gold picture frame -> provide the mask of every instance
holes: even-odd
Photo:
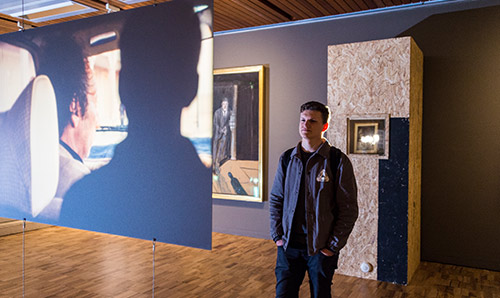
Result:
[[[376,139],[378,128],[378,123],[374,122],[369,123],[354,123],[354,153],[359,154],[376,154],[378,151],[378,139]]]
[[[212,195],[214,199],[223,199],[262,202],[264,192],[263,185],[264,177],[263,173],[264,165],[263,154],[264,150],[265,86],[265,67],[261,65],[219,69],[214,70],[213,119],[212,154]]]

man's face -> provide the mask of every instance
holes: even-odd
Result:
[[[317,139],[322,139],[322,134],[327,128],[329,124],[323,124],[322,116],[321,112],[312,110],[304,110],[300,115],[299,132],[302,138],[310,140]]]
[[[223,111],[227,111],[228,107],[228,102],[226,101],[222,101],[221,106]]]
[[[79,138],[81,142],[83,155],[82,158],[88,157],[96,133],[96,129],[98,125],[97,108],[97,100],[95,84],[93,79],[89,79],[89,87],[87,93],[87,108],[83,116],[80,121],[79,126]]]

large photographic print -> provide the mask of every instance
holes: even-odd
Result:
[[[209,150],[212,120],[212,64],[211,1],[201,9],[190,1],[178,0],[146,7],[70,22],[0,36],[0,216],[146,239],[204,248],[211,248],[212,199]],[[203,149],[198,143],[208,144]]]
[[[214,70],[213,123],[212,154],[212,189],[214,198],[262,202],[263,160],[262,154],[263,150],[264,104],[264,65],[223,69]]]

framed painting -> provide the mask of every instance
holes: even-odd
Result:
[[[378,123],[374,122],[368,123],[354,123],[354,153],[360,153],[360,154],[364,153],[373,154],[377,153],[378,149],[378,144],[380,140],[380,137],[378,133]]]
[[[213,119],[212,158],[212,198],[261,202],[263,201],[263,150],[264,128],[264,89],[264,65],[219,69],[214,70]]]
[[[347,119],[347,151],[349,154],[370,155],[374,155],[384,159],[388,158],[388,141],[389,132],[388,121],[389,115],[384,115],[376,116],[372,115],[370,116],[354,116]]]

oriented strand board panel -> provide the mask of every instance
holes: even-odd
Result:
[[[332,112],[330,127],[326,135],[333,145],[347,153],[347,118],[353,115],[379,115],[384,114],[397,118],[410,118],[411,78],[412,73],[411,64],[411,44],[416,47],[410,37],[328,46],[328,104]],[[371,279],[377,279],[377,260],[378,206],[379,157],[372,155],[350,155],[356,175],[359,190],[358,199],[360,210],[360,215],[349,241],[342,253],[338,273]],[[374,268],[371,272],[361,272],[360,265],[364,262],[372,264]],[[419,224],[412,226],[412,238],[420,231]],[[411,216],[419,216],[419,208],[414,207]],[[420,194],[415,187],[410,189],[414,197]],[[421,113],[421,95],[420,96],[420,108],[415,107],[415,113]],[[413,242],[412,255],[417,249],[417,243]],[[421,122],[414,125],[412,131],[417,131],[416,127],[421,126]],[[419,171],[415,165],[412,172],[419,175]],[[419,147],[420,142],[416,141],[415,148]],[[413,157],[418,158],[419,155],[415,153]],[[415,205],[420,204],[414,198]],[[413,164],[420,164],[420,159]],[[411,179],[420,181],[415,176]],[[419,89],[421,94],[421,81]]]
[[[412,39],[411,42],[410,83],[410,130],[409,153],[409,183],[408,206],[408,282],[410,281],[417,268],[420,263],[421,253],[420,247],[421,241],[421,174],[422,152],[422,127],[423,105],[423,53]]]

